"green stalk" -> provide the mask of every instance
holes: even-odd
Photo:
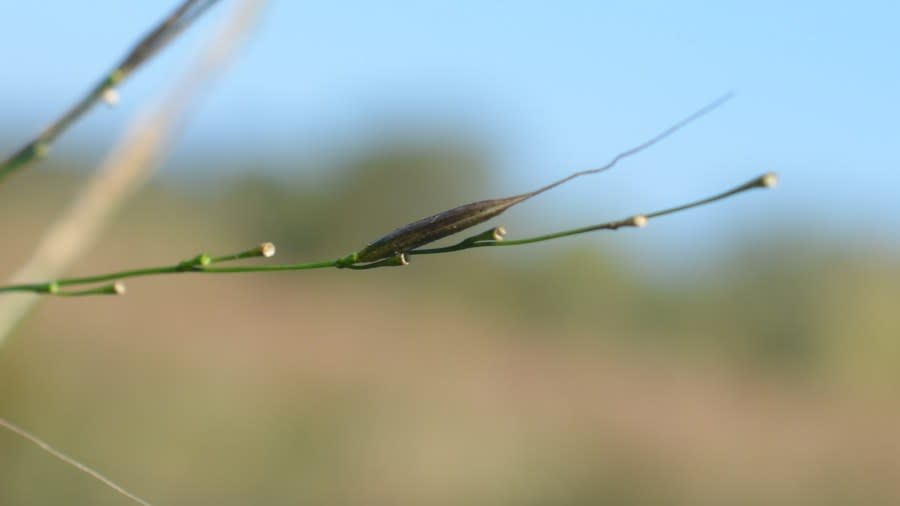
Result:
[[[114,67],[76,103],[66,112],[46,128],[38,135],[8,158],[0,163],[0,183],[6,177],[45,156],[51,145],[61,133],[67,129],[88,111],[96,103],[110,96],[118,85],[138,67],[150,58],[218,0],[186,0],[135,45],[118,64]]]
[[[651,219],[706,205],[755,188],[772,188],[777,180],[775,173],[768,173],[730,190],[683,205],[614,221],[516,240],[504,241],[505,230],[501,227],[496,227],[467,238],[454,245],[436,248],[421,248],[403,252],[371,262],[362,261],[359,251],[334,260],[303,263],[261,266],[238,266],[220,267],[215,264],[257,257],[271,257],[275,252],[275,247],[270,243],[264,243],[255,248],[234,254],[213,257],[207,254],[201,254],[173,265],[127,270],[91,276],[66,278],[47,282],[0,286],[0,292],[25,292],[61,296],[114,295],[124,293],[124,285],[119,281],[129,278],[159,275],[197,273],[210,274],[299,271],[327,268],[343,268],[358,270],[407,265],[409,256],[416,255],[449,253],[478,247],[515,246],[547,241],[599,230],[614,230],[624,227],[643,227]],[[77,290],[63,290],[68,287],[106,283],[114,283]]]
[[[440,254],[480,247],[509,246],[515,246],[547,241],[599,230],[614,230],[624,227],[644,227],[649,219],[672,214],[713,203],[755,188],[773,188],[777,182],[777,176],[773,173],[767,173],[733,189],[696,201],[675,207],[644,214],[637,215],[624,219],[537,236],[515,240],[503,240],[505,230],[501,227],[497,227],[465,239],[456,244],[444,247],[412,250],[406,255]]]

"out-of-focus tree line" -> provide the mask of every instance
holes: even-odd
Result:
[[[886,438],[900,436],[877,417],[899,414],[890,394],[900,384],[900,256],[868,245],[806,239],[799,230],[796,236],[748,237],[698,275],[659,279],[644,274],[616,248],[600,249],[617,237],[586,236],[538,246],[415,258],[409,267],[361,273],[340,271],[132,279],[126,298],[77,301],[47,299],[0,354],[0,409],[77,454],[170,502],[294,504],[298,502],[455,504],[473,501],[525,504],[557,499],[568,502],[646,498],[693,504],[728,499],[818,503],[831,495],[819,487],[859,462],[842,460],[858,442],[863,464],[884,463],[876,475],[849,476],[847,486],[833,485],[850,499],[900,498],[887,448],[871,445],[862,433],[870,420]],[[327,259],[346,254],[396,226],[457,204],[497,195],[488,190],[489,169],[477,153],[462,146],[395,146],[290,175],[288,171],[264,172],[250,160],[238,160],[223,178],[207,167],[198,178],[169,177],[152,184],[124,209],[99,246],[71,274],[85,274],[173,262],[201,252],[226,253],[267,241],[276,242],[279,262]],[[639,426],[579,425],[580,406],[590,413],[616,408],[606,384],[624,385],[622,395],[639,400],[646,391],[628,392],[638,374],[576,372],[609,367],[621,353],[626,363],[663,360],[701,386],[731,382],[767,400],[768,385],[787,385],[801,405],[821,395],[848,409],[873,396],[828,468],[806,467],[792,489],[789,477],[767,468],[767,459],[783,457],[760,432],[719,461],[668,454],[692,447],[671,443],[665,434],[630,446],[619,439],[642,436]],[[79,162],[53,160],[0,186],[0,216],[4,216],[0,272],[11,273],[80,182]],[[117,499],[5,434],[0,439],[0,504],[44,504],[67,496],[67,504],[116,504]],[[526,427],[518,436],[469,455],[451,448],[471,423],[475,440],[504,432],[519,408],[478,417],[480,407],[458,400],[481,386],[504,402],[568,413],[563,421]],[[259,376],[214,380],[230,373],[223,356],[255,348],[277,350],[247,367]],[[686,437],[714,454],[718,443],[700,428],[717,424],[715,413],[670,438]],[[496,371],[511,367],[537,383],[497,385]],[[710,490],[708,466],[732,469],[721,490]],[[467,406],[440,423],[444,394]],[[665,426],[679,403],[642,415]],[[580,455],[578,437],[556,438],[571,422],[590,449]],[[567,359],[578,363],[573,378],[541,383],[542,373],[568,378]],[[581,388],[564,410],[548,399],[567,396],[573,383]],[[219,317],[233,322],[231,337],[216,339]],[[840,409],[825,415],[837,434],[843,417]],[[439,387],[441,374],[460,389],[451,396]],[[761,404],[775,422],[781,399]],[[105,385],[95,374],[119,383],[107,399]],[[690,397],[691,385],[660,399]],[[740,392],[712,398],[741,404]],[[425,477],[419,476],[414,459],[424,459]],[[299,405],[281,405],[278,390]],[[813,451],[802,466],[825,459]],[[756,452],[749,462],[740,458],[743,450]],[[179,454],[178,439],[193,439]],[[128,320],[144,322],[131,334]],[[193,381],[178,395],[167,391]],[[358,348],[373,353],[373,366]],[[129,442],[120,454],[117,438]],[[223,412],[232,418],[220,427]]]

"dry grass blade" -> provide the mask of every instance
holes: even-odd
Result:
[[[124,135],[100,168],[68,208],[47,231],[25,265],[14,274],[9,283],[16,284],[35,279],[57,279],[72,262],[92,245],[115,210],[149,178],[173,137],[198,97],[209,89],[210,80],[226,63],[254,24],[264,0],[244,0],[235,7],[234,12],[219,32],[208,43],[203,53],[196,58],[190,71],[174,87],[161,104],[150,104]],[[32,294],[17,294],[0,302],[0,344],[38,299]]]
[[[54,448],[36,436],[4,419],[0,417],[0,426],[21,437],[32,443],[44,451],[67,464],[97,480],[121,495],[126,497],[143,506],[153,506],[149,502],[144,500],[130,492],[95,470],[74,459]]]

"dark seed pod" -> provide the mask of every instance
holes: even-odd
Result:
[[[727,94],[641,144],[619,154],[604,166],[574,173],[534,191],[510,197],[484,200],[463,205],[416,221],[401,227],[374,241],[358,252],[346,256],[335,261],[338,267],[348,267],[358,263],[362,264],[373,262],[400,255],[488,220],[500,214],[515,205],[576,178],[587,175],[600,173],[612,167],[619,161],[643,150],[675,132],[687,124],[710,111],[729,99],[731,94]]]
[[[456,233],[488,220],[502,213],[510,207],[532,197],[532,193],[512,197],[484,200],[459,206],[449,210],[421,219],[399,228],[371,243],[356,254],[356,262],[371,262],[403,253]]]

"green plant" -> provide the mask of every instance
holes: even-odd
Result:
[[[407,265],[411,256],[449,253],[475,248],[524,245],[602,230],[615,230],[625,227],[644,227],[649,220],[715,202],[755,188],[767,188],[776,185],[776,175],[768,173],[727,191],[683,205],[612,221],[515,240],[504,240],[505,228],[497,226],[468,237],[452,245],[441,247],[426,247],[439,240],[469,229],[496,217],[512,207],[574,179],[606,171],[623,159],[650,147],[728,100],[731,95],[725,95],[645,142],[619,154],[602,167],[577,172],[530,192],[503,198],[483,200],[455,207],[402,226],[350,254],[331,260],[296,264],[221,266],[220,264],[253,258],[274,256],[275,246],[269,242],[235,254],[219,256],[200,254],[172,265],[135,269],[83,277],[64,278],[32,283],[17,283],[0,287],[0,293],[25,292],[44,295],[77,296],[121,294],[125,292],[121,279],[170,274],[212,274],[291,271],[330,268],[357,270]],[[51,143],[99,100],[115,102],[115,87],[213,5],[217,0],[186,0],[169,16],[150,32],[77,103],[36,137],[0,164],[0,181],[45,155]],[[136,502],[148,504],[86,466],[54,449],[31,434],[0,418],[0,426],[30,441],[56,457],[88,474]]]
[[[473,248],[524,245],[602,230],[614,230],[624,227],[644,227],[650,219],[683,211],[727,198],[751,189],[773,187],[778,179],[774,173],[767,173],[730,190],[693,202],[662,210],[636,215],[623,219],[509,241],[503,241],[506,232],[503,227],[495,227],[467,238],[451,246],[432,248],[422,247],[475,226],[499,215],[514,206],[581,176],[596,174],[610,169],[620,161],[649,147],[722,104],[730,98],[730,94],[720,98],[666,129],[647,141],[617,155],[609,162],[601,167],[577,172],[533,191],[508,197],[484,200],[462,205],[409,223],[373,241],[359,250],[334,260],[278,265],[221,267],[216,264],[255,257],[272,257],[276,251],[274,245],[267,243],[243,252],[221,256],[212,256],[204,253],[172,265],[127,270],[91,276],[0,286],[0,292],[25,292],[61,296],[116,295],[126,292],[121,279],[156,275],[198,273],[210,274],[295,271],[328,268],[362,270],[381,267],[408,265],[410,256],[449,253]],[[108,283],[83,289],[69,290],[65,288],[99,284]]]
[[[116,87],[120,84],[138,68],[163,48],[219,0],[186,0],[159,24],[150,31],[111,69],[75,104],[34,138],[0,164],[0,183],[8,176],[47,155],[51,145],[57,137],[84,115],[93,105],[102,100],[112,103],[117,101]]]

